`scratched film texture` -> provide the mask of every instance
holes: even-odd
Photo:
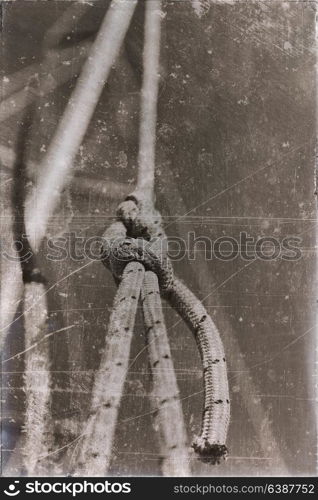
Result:
[[[297,262],[283,261],[206,260],[201,246],[197,246],[194,259],[185,258],[174,264],[177,274],[199,295],[221,331],[228,361],[232,415],[228,440],[229,458],[223,465],[212,467],[191,456],[193,475],[219,475],[314,474],[316,469],[315,360],[314,316],[315,242],[316,213],[314,196],[315,122],[315,27],[316,3],[308,1],[196,2],[165,1],[161,50],[161,79],[157,136],[157,205],[169,225],[168,234],[185,238],[189,231],[214,239],[225,235],[237,237],[242,230],[253,236],[301,236],[301,257]],[[76,21],[74,28],[49,55],[43,44],[46,32],[72,2],[40,1],[1,2],[2,29],[1,70],[1,136],[0,149],[3,246],[12,244],[12,219],[11,198],[15,182],[12,171],[18,131],[26,106],[23,88],[32,74],[47,86],[42,96],[34,92],[35,114],[27,142],[28,176],[34,176],[74,85],[85,55],[85,46],[94,38],[109,2],[95,1],[77,6],[86,13]],[[63,194],[61,205],[49,225],[48,236],[60,236],[73,231],[85,238],[101,234],[115,212],[117,205],[135,185],[137,162],[139,103],[142,72],[143,8],[141,1],[76,160],[75,177]],[[40,264],[52,289],[48,295],[51,331],[73,324],[72,329],[54,335],[48,340],[52,358],[53,380],[52,410],[57,451],[53,460],[61,463],[65,474],[75,445],[70,443],[79,435],[88,415],[94,371],[98,368],[113,298],[116,288],[111,275],[98,261],[81,270],[88,260],[55,262],[47,260],[48,249],[43,245]],[[110,474],[118,475],[160,475],[160,460],[148,397],[151,384],[142,321],[139,313],[133,341],[130,367],[120,411]],[[172,310],[164,308],[189,439],[200,430],[202,404],[202,369],[193,337]],[[24,356],[2,364],[2,474],[17,475],[24,474],[21,457],[25,396],[23,385]],[[24,349],[22,316],[11,325],[3,353],[4,360]],[[2,263],[2,287],[21,287],[21,275],[16,263]],[[21,313],[21,303],[15,304],[14,293],[11,308]]]

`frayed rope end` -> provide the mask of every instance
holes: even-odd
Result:
[[[199,454],[201,460],[205,463],[209,463],[213,465],[218,464],[222,461],[226,459],[228,454],[228,450],[225,444],[210,443],[205,439],[201,437],[197,437],[193,443],[192,446],[195,452]]]

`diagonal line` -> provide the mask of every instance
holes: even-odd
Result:
[[[221,196],[235,187],[241,184],[247,180],[250,179],[259,173],[263,171],[268,168],[276,167],[292,154],[301,149],[306,145],[310,143],[310,141],[308,141],[292,149],[282,156],[281,160],[276,164],[272,163],[264,165],[255,171],[252,172],[245,177],[225,188],[219,192],[197,205],[186,212],[182,215],[177,217],[177,218],[166,225],[163,229],[167,229],[171,225],[178,222],[180,220],[199,208],[205,205],[209,202]]]
[[[28,312],[33,309],[34,306],[46,295],[54,288],[59,284],[68,278],[73,275],[92,264],[94,261],[92,260],[87,263],[79,268],[73,271],[56,282],[52,285],[41,295],[37,301],[32,304],[29,309],[28,309],[22,313],[10,323],[3,327],[0,331],[1,332],[5,330],[11,326],[17,321],[24,316],[25,313]]]
[[[290,342],[286,345],[279,351],[273,356],[253,365],[246,370],[247,372],[252,370],[257,367],[261,366],[270,362],[274,360],[278,357],[280,356],[280,354],[287,350],[290,347],[296,343],[310,333],[316,326],[313,326],[307,330],[295,339]]]
[[[70,329],[74,327],[76,325],[72,325],[70,326],[64,327],[60,329],[56,330],[45,335],[43,338],[26,349],[22,351],[21,351],[9,358],[5,359],[2,363],[3,364],[9,361],[19,357],[23,354],[32,350],[38,346],[41,343],[46,340],[53,335]]]

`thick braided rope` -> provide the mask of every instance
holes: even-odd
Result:
[[[118,416],[118,412],[128,368],[131,343],[137,307],[144,275],[144,266],[137,262],[131,262],[126,265],[115,297],[107,334],[105,347],[100,364],[94,383],[91,410],[75,460],[75,473],[87,476],[103,476],[107,474],[111,458],[114,437]]]
[[[230,405],[226,363],[223,346],[218,330],[202,304],[197,298],[180,280],[176,278],[171,288],[166,296],[169,302],[177,311],[187,324],[195,337],[203,364],[204,384],[204,404],[201,434],[194,440],[193,447],[201,456],[203,460],[218,463],[227,453],[226,440],[230,416]]]
[[[169,341],[162,308],[158,276],[155,272],[148,270],[145,274],[141,295],[144,320],[146,328],[146,338],[149,357],[149,362],[153,381],[152,396],[151,400],[154,408],[155,422],[159,432],[159,445],[162,463],[162,471],[164,476],[187,476],[191,475],[188,452],[186,429],[176,376],[170,350]],[[161,264],[162,274],[161,285],[165,290],[172,284],[173,272],[167,254],[167,248],[165,248],[160,214],[155,211],[152,202],[144,202],[141,211],[133,200],[120,206],[118,214],[123,220],[127,220],[125,209],[128,205],[133,208],[135,219],[130,225],[130,233],[137,237],[142,235],[149,241],[148,245]],[[148,223],[145,228],[145,219]],[[137,206],[138,212],[134,211]]]
[[[157,274],[161,292],[185,321],[193,333],[197,342],[203,365],[204,385],[204,404],[201,433],[192,444],[194,448],[204,460],[217,463],[227,455],[226,440],[230,414],[230,405],[226,364],[222,342],[218,330],[202,304],[195,296],[181,281],[174,277],[171,264],[164,251],[159,248],[158,242],[164,242],[164,237],[159,214],[151,210],[144,201],[140,201],[132,196],[119,206],[118,217],[121,221],[114,224],[112,230],[108,230],[105,234],[105,246],[103,258],[116,277],[120,278],[124,264],[128,261],[142,262],[146,269],[152,271]],[[113,237],[120,224],[126,227],[129,238],[122,239]]]

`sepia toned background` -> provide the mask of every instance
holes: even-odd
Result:
[[[225,235],[237,238],[242,230],[255,238],[296,236],[301,238],[301,257],[298,261],[232,260],[206,259],[202,244],[195,247],[195,259],[186,258],[174,263],[175,270],[203,302],[219,328],[228,360],[232,416],[228,440],[229,458],[222,466],[205,465],[190,451],[193,475],[315,475],[317,459],[316,402],[315,273],[315,243],[316,217],[314,176],[316,129],[316,43],[315,39],[316,3],[311,1],[199,2],[165,0],[162,24],[161,77],[158,107],[156,193],[158,207],[164,218],[168,235],[186,239],[189,232],[214,239]],[[13,193],[21,181],[14,173],[14,161],[22,129],[26,151],[27,191],[31,186],[91,44],[110,2],[37,1],[1,2],[1,60],[0,147],[2,222],[2,248],[10,248],[13,240],[12,225],[16,214],[12,202]],[[141,1],[91,122],[75,164],[74,177],[64,191],[60,207],[50,222],[47,237],[60,237],[74,232],[82,238],[101,235],[114,216],[118,203],[133,189],[137,171],[138,133],[142,59],[144,5]],[[60,262],[49,261],[47,245],[44,241],[40,264],[51,289],[48,295],[51,331],[72,325],[71,329],[49,337],[53,377],[52,409],[56,446],[52,459],[56,473],[68,474],[76,441],[87,419],[94,373],[99,365],[116,286],[110,273],[97,261],[66,259]],[[160,459],[149,401],[151,385],[141,314],[138,315],[132,348],[131,361],[120,412],[110,473],[114,475],[160,475]],[[202,404],[202,370],[194,338],[166,303],[164,309],[190,444],[200,427]],[[2,364],[2,475],[23,475],[22,455],[25,396],[23,384],[24,356]],[[18,264],[4,259],[1,268],[2,291],[12,298],[6,314],[15,318],[8,332],[3,355],[4,361],[24,349],[22,308],[18,291],[22,284]],[[67,32],[59,37],[62,16],[71,7],[75,10]],[[32,124],[26,128],[25,113],[32,110]]]

